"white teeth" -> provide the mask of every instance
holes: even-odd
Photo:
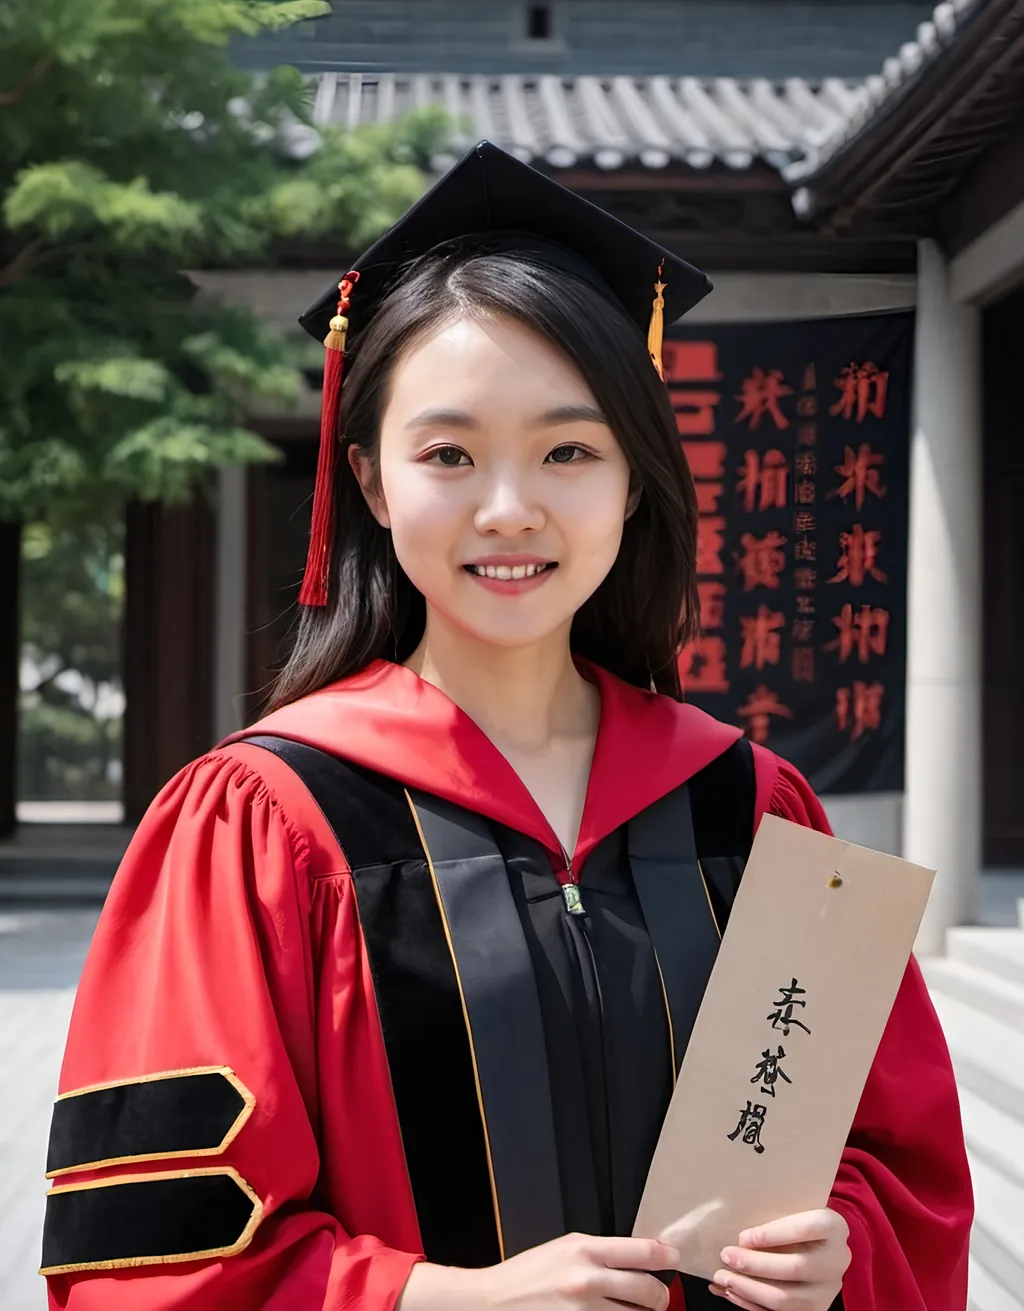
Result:
[[[522,579],[532,577],[545,571],[547,566],[543,564],[530,564],[528,565],[506,566],[507,565],[491,566],[472,565],[468,568],[478,576],[505,581]]]

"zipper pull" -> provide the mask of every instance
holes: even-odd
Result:
[[[585,915],[586,913],[578,885],[573,882],[561,885],[566,912],[571,915]]]

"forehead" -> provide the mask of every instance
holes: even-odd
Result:
[[[558,347],[529,326],[507,317],[464,315],[442,323],[410,346],[394,365],[388,404],[403,407],[457,398],[462,404],[498,403],[517,407],[537,399],[592,400],[591,391],[571,360]]]

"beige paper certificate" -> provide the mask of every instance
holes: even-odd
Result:
[[[789,1214],[826,1205],[860,1096],[908,961],[933,880],[934,872],[767,815],[760,826],[692,1035],[661,1134],[634,1229],[636,1236],[661,1236],[681,1249],[680,1269],[709,1280],[721,1266],[720,1253],[744,1229]]]

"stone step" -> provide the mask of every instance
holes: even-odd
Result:
[[[1015,1028],[1018,1032],[1024,1032],[1024,984],[1017,984],[989,971],[950,957],[933,957],[920,960],[923,973],[930,991],[939,991]]]
[[[977,1095],[961,1084],[959,1093],[964,1134],[969,1153],[1024,1189],[1024,1121],[1014,1118]]]
[[[977,1263],[985,1268],[999,1285],[1008,1290],[1024,1290],[1024,1188],[991,1168],[986,1162],[976,1158],[971,1161],[976,1207],[976,1214],[971,1243],[972,1253]]]
[[[0,906],[103,906],[114,877],[113,869],[104,873],[43,873],[35,869],[27,873],[9,872],[9,869],[0,869]]]
[[[1012,928],[958,927],[949,930],[947,936],[948,955],[954,959],[983,970],[987,970],[1013,983],[1024,986],[1024,931]]]
[[[1024,1294],[1018,1296],[1004,1288],[985,1267],[972,1257],[969,1262],[969,1280],[968,1311],[1024,1311]]]
[[[948,1043],[958,1084],[1017,1121],[1024,1121],[1024,1034],[946,994],[936,991],[931,997]]]

